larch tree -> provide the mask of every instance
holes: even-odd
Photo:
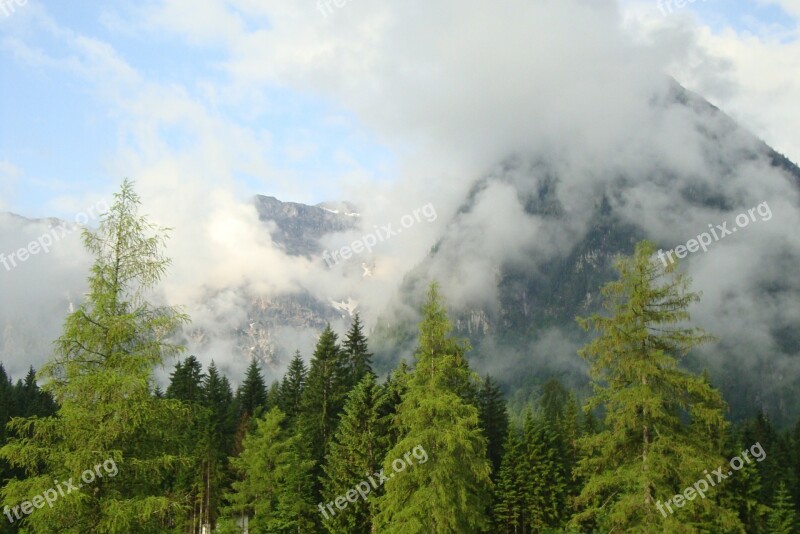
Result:
[[[702,378],[678,368],[678,363],[691,349],[713,339],[704,332],[687,324],[690,318],[687,308],[700,297],[689,290],[689,280],[674,271],[675,264],[665,269],[654,256],[654,246],[646,241],[638,244],[633,256],[619,258],[615,264],[620,277],[601,288],[607,315],[596,314],[578,321],[584,328],[596,330],[599,335],[579,352],[589,364],[594,393],[586,408],[604,407],[605,413],[602,430],[598,434],[585,436],[579,441],[584,455],[578,463],[577,474],[585,477],[585,483],[576,501],[578,511],[572,518],[572,526],[610,531],[641,532],[666,531],[678,533],[701,529],[738,531],[742,528],[735,512],[717,504],[713,498],[691,500],[671,514],[663,503],[703,476],[703,471],[724,464],[725,404],[719,393]]]
[[[137,212],[140,202],[131,182],[125,179],[109,211],[102,216],[97,231],[83,230],[83,244],[94,257],[84,301],[66,318],[61,336],[55,343],[55,357],[40,370],[43,387],[61,405],[55,417],[14,419],[9,427],[18,435],[0,450],[0,455],[12,465],[24,469],[28,476],[22,480],[10,480],[2,491],[3,502],[10,507],[54,487],[55,481],[76,481],[89,470],[99,471],[94,480],[66,493],[51,506],[40,509],[18,521],[27,532],[162,532],[175,524],[174,518],[181,513],[182,496],[163,493],[167,476],[184,460],[179,454],[181,425],[188,415],[181,402],[154,397],[153,369],[184,348],[170,341],[179,327],[189,319],[176,308],[151,305],[148,298],[171,262],[161,254],[168,230],[155,226]],[[108,465],[105,472],[93,466]]]
[[[463,400],[460,394],[479,379],[464,363],[463,355],[469,347],[464,342],[448,336],[452,328],[437,287],[434,282],[429,288],[420,326],[414,368],[407,381],[407,387],[394,420],[400,439],[387,454],[384,464],[386,475],[393,474],[385,484],[385,494],[379,499],[378,531],[392,533],[467,533],[480,532],[488,527],[488,513],[492,484],[490,478],[491,467],[486,455],[486,440],[479,426],[478,410],[475,406]],[[395,473],[394,464],[416,447],[422,447],[428,456],[426,463],[406,466],[404,471]]]

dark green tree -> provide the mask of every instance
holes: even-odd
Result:
[[[558,439],[549,422],[543,417],[534,418],[529,411],[525,419],[523,431],[524,460],[522,466],[522,473],[524,512],[524,523],[531,532],[539,532],[560,526],[566,498],[566,481],[563,474]]]
[[[266,406],[267,396],[267,389],[257,358],[252,358],[246,372],[244,380],[238,389],[236,395],[237,406],[239,407],[241,418],[251,418],[258,417]]]
[[[526,451],[518,429],[510,425],[504,445],[504,451],[499,472],[496,478],[495,503],[493,508],[494,524],[495,530],[501,534],[516,534],[524,532],[527,517],[526,512],[526,493],[528,484],[526,482],[526,470],[527,464]]]
[[[303,390],[305,386],[308,372],[305,364],[299,351],[297,351],[291,361],[286,373],[281,381],[278,398],[278,405],[291,421],[299,412],[300,414]]]
[[[780,483],[773,500],[772,509],[769,514],[767,522],[767,531],[771,534],[793,534],[797,532],[797,516],[790,493],[784,483]]]
[[[344,412],[334,437],[330,444],[324,469],[326,475],[323,494],[323,525],[329,532],[338,534],[367,533],[374,531],[374,519],[378,512],[376,497],[382,493],[379,489],[372,489],[366,501],[358,500],[342,512],[333,506],[332,511],[324,506],[327,502],[334,501],[337,496],[344,495],[368,474],[374,473],[382,463],[389,446],[389,419],[386,408],[388,401],[384,388],[377,383],[373,374],[366,373],[359,384],[351,390],[344,408]]]
[[[255,430],[243,439],[243,449],[240,456],[231,458],[230,462],[241,478],[232,484],[233,490],[226,496],[230,504],[225,513],[233,519],[249,518],[249,529],[253,532],[311,532],[315,530],[314,516],[315,512],[310,496],[311,474],[311,462],[300,457],[300,445],[303,439],[301,435],[292,435],[283,428],[284,414],[276,406],[255,421]],[[229,529],[229,524],[223,530]]]
[[[363,332],[363,325],[361,322],[359,313],[356,313],[352,324],[342,343],[342,351],[345,359],[347,370],[347,383],[349,387],[353,387],[360,382],[365,375],[373,373],[371,363],[373,355],[369,352],[367,339]]]
[[[493,473],[498,473],[503,453],[504,442],[508,436],[509,419],[503,394],[497,382],[487,374],[478,395],[479,422],[487,441],[487,455],[493,469]]]
[[[303,394],[301,416],[303,433],[310,442],[312,457],[316,465],[315,476],[322,477],[322,468],[326,451],[335,431],[347,390],[346,383],[347,378],[346,371],[342,364],[341,351],[338,341],[338,337],[328,325],[321,335],[315,349]],[[314,495],[319,495],[319,486]]]
[[[201,364],[195,356],[189,356],[186,360],[177,363],[174,370],[171,374],[171,379],[166,391],[166,398],[180,399],[185,402],[192,403],[199,403],[201,398],[201,386],[204,376]]]

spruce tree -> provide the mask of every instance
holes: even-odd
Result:
[[[55,480],[75,479],[100,464],[104,475],[59,498],[53,507],[43,507],[20,521],[28,532],[161,532],[173,525],[184,497],[164,492],[167,475],[183,460],[179,455],[180,435],[187,413],[178,401],[153,397],[153,367],[163,365],[165,359],[179,353],[183,348],[168,341],[188,318],[174,308],[153,306],[145,299],[165,272],[170,262],[160,254],[167,233],[137,214],[139,200],[130,181],[124,181],[109,212],[103,215],[96,233],[84,228],[82,241],[94,258],[85,299],[65,320],[63,332],[55,344],[55,356],[42,369],[43,388],[53,396],[60,406],[56,417],[16,419],[9,424],[18,435],[0,450],[0,455],[16,467],[25,468],[28,478],[10,480],[1,492],[5,504],[16,504],[52,488]]]
[[[376,383],[375,376],[368,372],[350,393],[344,408],[344,412],[334,437],[330,444],[324,469],[325,476],[322,507],[323,525],[329,532],[338,534],[367,533],[373,532],[374,520],[377,513],[376,497],[381,494],[380,488],[372,490],[366,501],[358,500],[343,510],[324,508],[327,502],[334,501],[337,496],[344,495],[358,482],[377,471],[383,460],[388,449],[388,434],[389,418],[386,412],[387,398],[383,387]]]
[[[342,351],[346,362],[347,372],[347,386],[353,387],[360,382],[365,375],[373,373],[371,363],[373,354],[369,353],[367,339],[363,332],[363,325],[361,322],[359,313],[356,313],[350,329],[344,339],[342,345]]]
[[[388,453],[384,462],[384,469],[387,474],[394,474],[385,485],[385,494],[379,500],[378,531],[393,533],[417,532],[436,533],[464,533],[479,532],[488,527],[487,509],[490,504],[491,481],[489,477],[491,468],[486,456],[486,441],[479,427],[478,411],[474,406],[463,401],[459,394],[465,385],[478,380],[462,363],[467,344],[448,336],[452,328],[435,282],[429,289],[420,326],[414,369],[410,376],[395,421],[400,439]],[[429,457],[425,463],[407,466],[402,473],[394,473],[393,463],[417,447],[421,447]]]
[[[314,527],[314,516],[315,510],[310,497],[310,476],[311,462],[300,459],[298,451],[303,438],[299,435],[291,435],[281,427],[286,416],[276,407],[255,420],[255,430],[244,437],[242,454],[229,460],[241,478],[232,484],[232,490],[227,496],[230,505],[226,510],[227,515],[237,519],[249,518],[249,527],[252,532],[310,532]]]
[[[174,370],[171,374],[171,378],[170,383],[166,391],[166,397],[180,400],[190,403],[199,403],[201,396],[201,386],[204,376],[201,364],[195,356],[189,356],[186,360],[177,363]]]
[[[634,255],[615,262],[620,278],[602,287],[603,304],[610,316],[595,315],[578,321],[585,329],[594,328],[600,335],[579,352],[589,364],[595,394],[589,401],[589,409],[602,405],[605,410],[604,430],[580,440],[585,455],[579,462],[577,473],[586,477],[586,483],[576,501],[579,511],[573,518],[573,526],[631,532],[649,532],[660,530],[686,533],[698,529],[736,531],[742,527],[734,512],[716,504],[713,499],[694,499],[673,514],[660,511],[664,501],[681,492],[711,466],[722,465],[726,460],[722,455],[725,405],[719,393],[700,377],[689,374],[678,367],[678,361],[694,347],[712,339],[702,331],[685,325],[689,319],[688,306],[700,298],[689,290],[689,280],[674,271],[674,264],[665,269],[655,257],[653,245],[643,241],[637,245]],[[687,427],[684,417],[692,422]]]
[[[341,352],[337,336],[328,325],[319,338],[311,362],[305,387],[303,391],[301,419],[303,432],[310,443],[312,458],[316,463],[315,476],[321,476],[324,457],[329,443],[333,436],[347,390],[346,383],[347,378],[346,371],[342,364]],[[318,487],[314,494],[318,495]]]
[[[509,422],[506,404],[501,390],[496,381],[487,374],[478,395],[479,421],[487,441],[487,456],[492,465],[493,473],[498,473],[503,453],[504,442],[507,438]]]
[[[228,457],[232,451],[235,420],[233,396],[230,384],[226,377],[220,375],[213,361],[212,361],[201,385],[201,402],[204,409],[202,418],[198,420],[200,438],[197,444],[197,452],[199,459],[197,469],[199,484],[199,503],[198,516],[201,524],[208,524],[213,528],[216,522],[224,491],[227,485]]]
[[[527,485],[525,481],[527,474],[525,470],[527,464],[525,447],[521,438],[519,430],[511,425],[509,429],[504,444],[504,451],[499,472],[497,476],[495,493],[496,497],[493,509],[494,523],[495,530],[501,534],[515,534],[523,532],[526,522],[526,497]]]
[[[558,440],[549,422],[543,417],[534,418],[530,411],[526,414],[523,430],[524,459],[522,466],[523,499],[524,507],[524,525],[533,532],[541,532],[549,528],[555,528],[561,525],[561,514],[565,507],[567,481],[563,475]]]
[[[792,500],[791,495],[786,486],[782,481],[778,486],[776,493],[773,499],[772,508],[769,514],[767,522],[767,531],[771,534],[793,534],[797,532],[797,515]]]
[[[267,396],[267,388],[257,359],[252,357],[246,372],[245,377],[236,394],[237,402],[240,412],[242,418],[253,418],[258,417],[266,406]]]
[[[289,419],[293,418],[301,411],[302,394],[306,383],[308,371],[299,351],[296,351],[282,380],[280,386],[278,398],[279,406]]]

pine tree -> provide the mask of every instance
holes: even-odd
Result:
[[[368,496],[366,501],[358,500],[342,512],[334,507],[332,512],[324,507],[327,501],[333,501],[337,496],[346,494],[357,482],[374,473],[382,463],[388,449],[388,417],[386,413],[387,398],[383,387],[376,383],[374,375],[368,372],[350,393],[344,408],[344,412],[333,440],[330,444],[324,469],[326,477],[324,486],[322,507],[323,525],[329,532],[339,534],[368,533],[373,531],[374,519],[377,513],[376,498],[380,493],[380,487]]]
[[[371,363],[373,354],[369,353],[367,339],[363,332],[363,325],[361,322],[359,313],[356,313],[350,329],[344,339],[342,345],[342,351],[346,362],[347,370],[347,384],[349,388],[353,387],[360,382],[365,375],[373,373]]]
[[[478,395],[479,421],[487,441],[487,456],[492,465],[493,473],[497,473],[500,468],[504,443],[508,435],[509,420],[505,400],[498,384],[487,374]]]
[[[279,391],[278,400],[279,406],[289,419],[294,418],[301,410],[302,393],[306,383],[308,371],[299,351],[297,351],[291,361],[286,373],[282,379]]]
[[[60,405],[56,417],[16,419],[9,425],[18,435],[0,450],[0,455],[16,467],[24,468],[29,475],[25,480],[10,480],[2,491],[4,503],[15,504],[52,488],[55,480],[74,479],[95,465],[103,465],[105,475],[59,498],[57,505],[40,509],[23,519],[27,532],[155,532],[170,527],[183,499],[181,495],[163,494],[167,475],[183,460],[179,455],[181,426],[187,414],[178,401],[154,398],[152,369],[183,349],[167,341],[188,318],[174,308],[153,306],[143,298],[157,284],[170,262],[160,255],[166,233],[137,214],[139,200],[130,181],[124,181],[109,212],[102,216],[98,231],[83,230],[83,243],[95,259],[90,273],[88,294],[77,310],[67,316],[61,337],[56,341],[56,356],[41,369],[44,387]]]
[[[467,383],[477,381],[477,377],[462,365],[462,355],[467,346],[464,342],[448,337],[452,327],[435,283],[430,286],[419,329],[418,347],[415,356],[415,367],[408,380],[407,388],[395,419],[400,439],[385,457],[384,470],[393,474],[395,461],[418,446],[427,453],[428,459],[424,464],[415,464],[388,480],[385,485],[385,495],[380,498],[378,506],[381,510],[376,520],[380,532],[472,533],[488,527],[487,509],[492,485],[490,478],[491,467],[486,457],[486,441],[479,428],[478,409],[462,400],[459,393]]]
[[[793,534],[797,532],[797,515],[792,500],[791,496],[785,484],[782,481],[779,485],[773,500],[772,510],[769,514],[767,522],[767,529],[770,534]]]
[[[583,437],[581,443],[586,455],[580,460],[577,473],[586,477],[586,483],[576,501],[579,511],[573,518],[573,526],[631,532],[648,532],[664,529],[674,532],[688,532],[698,529],[742,530],[740,522],[731,510],[719,506],[711,499],[694,499],[675,514],[660,512],[661,502],[680,492],[710,466],[723,464],[722,448],[726,423],[723,416],[725,405],[719,393],[703,380],[678,368],[677,362],[694,347],[711,339],[701,330],[683,326],[690,318],[686,308],[700,297],[688,291],[689,281],[681,275],[673,273],[674,264],[665,270],[654,256],[652,243],[638,243],[633,257],[618,259],[616,266],[621,278],[603,286],[604,305],[610,316],[595,315],[578,321],[585,328],[594,328],[600,335],[579,352],[589,363],[595,394],[589,403],[590,410],[602,404],[605,409],[604,429],[596,435]],[[692,421],[689,427],[683,423],[684,416]],[[674,276],[661,283],[666,274]]]

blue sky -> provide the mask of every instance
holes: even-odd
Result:
[[[30,216],[70,216],[95,197],[108,195],[124,175],[137,169],[135,165],[126,170],[125,161],[159,160],[164,151],[192,159],[193,151],[212,152],[216,143],[195,135],[192,122],[161,109],[158,119],[143,118],[139,92],[153,90],[153,100],[172,94],[179,102],[182,95],[201,108],[205,121],[222,126],[250,141],[250,163],[231,166],[228,173],[239,197],[260,193],[311,203],[343,197],[342,178],[356,175],[367,181],[395,180],[397,173],[397,147],[359,121],[356,115],[322,91],[305,91],[289,84],[261,83],[250,88],[230,74],[230,49],[215,38],[197,39],[175,27],[173,32],[146,21],[161,2],[98,4],[86,1],[29,0],[6,17],[0,10],[0,181],[0,209]],[[713,33],[732,30],[742,36],[776,36],[782,41],[796,31],[798,21],[777,3],[736,0],[699,0],[681,9],[675,8],[673,17],[693,15]],[[248,20],[249,30],[270,32],[270,19]],[[654,19],[660,18],[655,1],[644,4]],[[197,10],[204,10],[204,2],[196,2]],[[758,115],[758,108],[744,111]]]
[[[189,44],[177,36],[142,30],[123,21],[137,12],[124,2],[102,7],[89,2],[69,3],[31,0],[7,18],[0,14],[0,160],[7,164],[1,209],[30,216],[71,216],[85,194],[109,193],[123,176],[109,174],[109,159],[126,147],[126,130],[118,108],[103,95],[102,82],[82,72],[73,64],[82,61],[74,50],[64,47],[63,31],[109,44],[120,57],[150,83],[175,87],[206,103],[210,113],[249,130],[269,132],[270,146],[263,146],[264,156],[272,166],[292,174],[294,182],[311,186],[298,188],[300,201],[315,202],[337,198],[340,192],[334,180],[325,180],[354,166],[353,160],[379,179],[391,177],[393,155],[349,114],[321,98],[280,87],[259,89],[260,109],[223,102],[216,103],[204,91],[227,84],[227,75],[218,67],[224,53],[211,46]],[[235,177],[243,194],[280,194],[284,191],[271,189],[260,176],[237,172]],[[161,138],[177,152],[193,142],[192,133],[181,125],[160,130]],[[21,56],[20,46],[28,53],[48,59]]]

